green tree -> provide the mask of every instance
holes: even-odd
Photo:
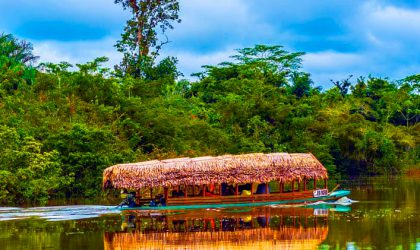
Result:
[[[246,67],[242,67],[242,75],[249,77],[248,73],[255,77],[259,75],[265,78],[267,82],[279,87],[288,83],[288,78],[292,76],[293,72],[296,72],[300,67],[302,61],[301,56],[305,54],[301,52],[295,52],[291,53],[283,49],[283,46],[277,46],[257,45],[251,48],[238,49],[238,54],[231,57],[239,61],[240,66],[241,65]]]
[[[338,88],[340,92],[343,97],[347,95],[350,87],[351,87],[352,83],[351,85],[350,79],[354,76],[352,75],[349,76],[349,77],[343,80],[339,81],[330,80],[336,88]]]
[[[52,63],[50,62],[44,63],[40,63],[38,67],[38,68],[47,73],[53,74],[57,77],[58,83],[58,89],[61,89],[62,79],[63,72],[64,73],[68,73],[68,69],[73,67],[73,65],[67,62],[64,61],[57,64]]]
[[[39,58],[32,54],[33,48],[31,44],[25,41],[21,41],[16,38],[12,35],[8,34],[0,34],[0,84],[1,88],[8,92],[12,92],[16,90],[24,84],[32,84],[34,80],[36,71],[31,65]]]
[[[169,42],[167,38],[163,41],[159,41],[159,30],[163,35],[169,29],[173,29],[173,22],[181,22],[178,14],[179,10],[179,4],[177,0],[115,0],[115,4],[122,4],[124,9],[129,9],[132,14],[132,18],[128,20],[121,40],[117,42],[116,47],[118,51],[124,54],[123,60],[120,65],[116,67],[118,73],[122,75],[128,74],[137,77],[143,77],[146,69],[152,66],[156,57],[159,55],[159,51],[163,45]]]
[[[313,82],[310,78],[310,74],[306,73],[298,72],[294,72],[292,76],[292,80],[291,93],[296,96],[296,97],[301,98],[305,96],[309,96],[310,95],[312,90],[313,90],[312,86]],[[319,87],[315,89],[319,90]]]
[[[20,41],[10,34],[0,34],[0,56],[6,57],[12,61],[17,62],[24,64],[28,66],[33,64],[39,57],[32,55],[33,45],[28,42],[24,40]]]
[[[72,182],[71,176],[64,176],[60,167],[60,162],[57,151],[42,152],[42,144],[31,137],[29,137],[22,133],[19,133],[16,129],[5,126],[0,126],[0,141],[1,143],[0,152],[2,156],[0,162],[0,199],[1,203],[15,202],[18,203],[26,201],[41,202],[45,202],[50,198],[54,197],[60,189]]]

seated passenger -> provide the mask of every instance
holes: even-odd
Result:
[[[251,191],[247,190],[242,190],[241,195],[246,196],[251,196]]]
[[[179,197],[179,194],[177,190],[173,190],[172,193],[172,197],[175,198]]]
[[[214,184],[210,184],[209,186],[206,186],[205,196],[209,197],[213,197],[218,196],[220,195],[215,194],[215,188]],[[199,194],[197,195],[199,196],[203,196],[203,190],[200,190]]]
[[[155,200],[153,199],[152,199],[149,204],[150,207],[156,207],[157,205]]]
[[[166,206],[166,200],[162,194],[159,199],[159,202],[161,206]]]
[[[185,197],[185,194],[183,190],[180,190],[178,193],[178,197]]]
[[[228,196],[235,195],[235,192],[232,185],[226,185],[223,191],[223,184],[222,186],[222,192],[223,196]]]
[[[121,193],[121,197],[127,197],[117,206],[121,207],[122,206],[135,207],[137,206],[136,201],[135,203],[136,197],[135,192],[126,193],[128,192],[125,190]]]
[[[257,189],[256,194],[266,194],[267,192],[266,187],[266,183],[262,183],[258,185]],[[270,192],[268,189],[268,193]]]
[[[238,188],[239,191],[242,196],[251,196],[252,194],[251,190],[252,188],[252,184],[250,183],[248,183],[244,185],[240,185]]]

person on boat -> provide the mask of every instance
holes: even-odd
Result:
[[[266,183],[260,183],[257,187],[256,195],[257,194],[266,194],[267,192],[266,187]],[[270,193],[270,191],[268,188],[268,193]]]
[[[215,194],[215,186],[214,184],[210,184],[210,185],[205,187],[205,196],[209,197],[213,197],[218,196],[220,195]],[[199,192],[198,196],[202,196],[203,194],[203,190],[199,190],[201,191]]]
[[[239,186],[238,189],[241,195],[244,196],[250,196],[252,195],[251,188],[252,190],[252,185],[251,183],[247,183],[247,184]]]
[[[235,195],[235,191],[232,185],[229,185],[225,183],[223,183],[222,186],[222,192],[223,196],[228,196]]]
[[[136,201],[135,203],[136,197],[135,192],[129,192],[125,189],[124,188],[121,192],[121,197],[125,199],[117,206],[119,207],[126,206],[131,207],[135,207],[137,206]]]
[[[214,184],[210,184],[207,189],[206,194],[206,196],[217,197],[215,196],[220,196],[220,194],[216,194],[216,188]]]
[[[241,195],[244,196],[251,196],[251,191],[249,190],[242,190]]]
[[[163,194],[158,194],[160,195],[157,195],[155,199],[156,201],[156,205],[159,206],[166,206],[166,200]]]
[[[215,192],[215,185],[214,184],[210,184],[207,188],[209,193],[214,194]]]
[[[183,190],[180,190],[178,193],[178,197],[185,197],[185,194]]]
[[[122,199],[126,199],[128,194],[128,193],[127,189],[122,189],[120,195],[120,196]]]
[[[163,196],[160,198],[160,202],[161,206],[166,206],[166,200]]]
[[[172,197],[174,198],[178,198],[179,196],[179,194],[177,190],[173,190],[172,193]]]
[[[157,204],[155,199],[151,199],[150,203],[149,204],[150,207],[157,207]]]
[[[166,206],[166,200],[162,194],[158,194],[160,195],[156,195],[155,198],[150,201],[149,206],[152,207],[162,206]]]

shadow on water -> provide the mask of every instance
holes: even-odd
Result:
[[[32,208],[0,208],[0,249],[10,250],[21,249],[107,249],[111,250],[128,249],[340,249],[407,249],[420,250],[420,179],[385,178],[355,180],[341,183],[347,188],[352,189],[351,199],[361,201],[348,207],[333,206],[329,207],[324,205],[305,208],[264,207],[252,208],[197,210],[164,213],[158,212],[121,212],[109,206],[71,206]]]

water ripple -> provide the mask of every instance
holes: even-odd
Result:
[[[54,207],[41,207],[27,208],[5,207],[0,207],[0,221],[16,220],[18,219],[37,218],[44,219],[48,221],[53,221],[76,220],[85,219],[98,217],[102,215],[109,214],[117,214],[121,212],[113,206],[56,206]]]

